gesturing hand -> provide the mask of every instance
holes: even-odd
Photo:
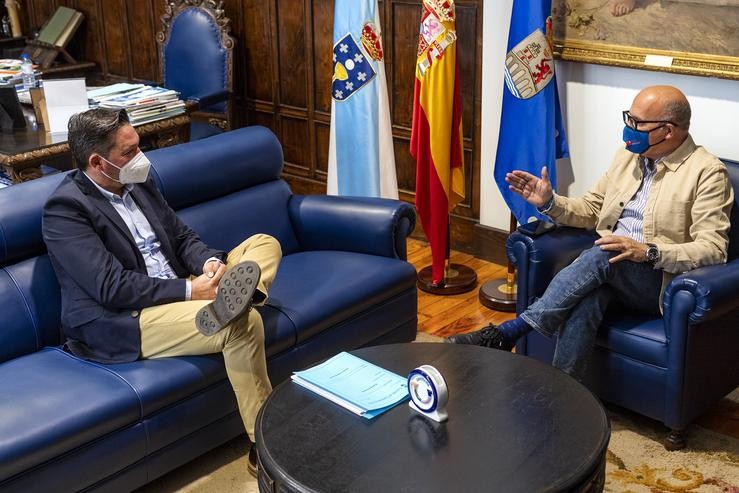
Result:
[[[616,235],[609,235],[598,239],[593,243],[600,246],[602,250],[620,252],[619,254],[609,259],[609,263],[614,263],[624,260],[628,260],[639,263],[647,261],[646,253],[648,246],[633,239],[628,237]]]
[[[525,171],[515,170],[506,174],[505,180],[509,185],[509,189],[521,196],[528,202],[536,207],[540,207],[547,203],[553,195],[551,183],[548,174],[547,168],[545,165],[541,171],[541,179]]]

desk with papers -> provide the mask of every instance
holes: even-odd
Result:
[[[41,169],[42,165],[62,171],[72,169],[74,165],[65,134],[51,134],[38,124],[32,108],[25,106],[23,109],[27,122],[26,128],[7,133],[0,133],[0,165],[13,182],[17,183],[41,177],[43,173]],[[168,93],[165,103],[152,103],[152,94],[148,92],[140,97],[148,99],[146,106],[139,103],[138,108],[150,110],[132,123],[141,139],[142,150],[165,147],[189,141],[190,117],[184,112],[184,102],[180,107]],[[102,100],[113,99],[119,95],[131,94],[119,89],[143,91],[150,86],[138,84],[115,84],[104,88],[95,88],[88,91],[88,99],[91,95]],[[92,99],[92,106],[100,103]],[[22,91],[19,99],[24,100]],[[110,105],[120,104],[114,101]],[[118,86],[116,91],[110,90]]]

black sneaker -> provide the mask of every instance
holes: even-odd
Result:
[[[464,334],[460,334],[448,337],[444,342],[455,344],[462,344],[475,345],[507,351],[511,351],[515,345],[508,342],[498,328],[493,324],[489,324],[488,326],[480,330],[473,332]]]

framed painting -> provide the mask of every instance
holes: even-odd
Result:
[[[552,0],[554,48],[555,57],[568,60],[695,75],[708,76],[739,80],[739,0]]]

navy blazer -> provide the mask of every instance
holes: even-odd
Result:
[[[130,194],[151,225],[172,268],[179,279],[149,278],[144,260],[126,224],[111,204],[83,172],[77,170],[72,172],[61,182],[44,207],[42,227],[43,237],[61,288],[61,314],[62,328],[67,340],[67,347],[74,355],[104,363],[116,363],[137,360],[140,354],[140,333],[138,319],[141,308],[185,300],[187,276],[202,274],[203,263],[210,257],[226,258],[225,252],[208,248],[191,229],[178,218],[157,189],[151,177],[144,183],[134,185]]]

